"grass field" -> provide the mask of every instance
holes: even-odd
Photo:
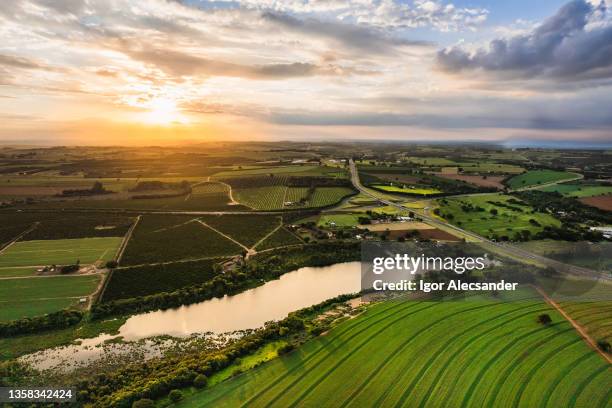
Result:
[[[455,224],[481,235],[492,238],[496,235],[512,237],[515,232],[527,230],[533,234],[542,230],[545,225],[560,226],[560,221],[547,214],[534,212],[530,206],[514,203],[515,197],[494,193],[476,196],[457,198],[451,198],[436,201],[440,206],[440,212],[442,217]],[[495,216],[490,210],[495,210],[499,213]],[[492,203],[501,203],[506,206],[497,205]],[[472,209],[466,212],[466,206]],[[534,219],[535,224],[529,221]],[[475,209],[481,208],[482,212]]]
[[[329,227],[331,222],[335,223],[336,227],[351,227],[359,225],[359,217],[369,217],[365,214],[360,214],[356,213],[354,214],[325,214],[320,216],[317,222],[317,226],[322,227]]]
[[[197,222],[195,217],[179,216],[147,215],[142,217],[134,232],[127,246],[121,261],[122,266],[136,265],[213,257],[221,257],[238,254],[242,251],[241,247],[218,233]]]
[[[57,264],[58,265],[72,264],[79,260],[81,264],[92,264],[98,261],[104,262],[113,259],[123,238],[119,237],[105,237],[101,238],[89,238],[54,240],[44,240],[16,242],[0,254],[0,267],[41,266]]]
[[[370,186],[370,187],[387,192],[392,193],[408,194],[425,196],[442,193],[442,191],[436,189],[430,188],[408,187],[402,186],[388,185],[374,184]]]
[[[85,275],[83,276],[64,276],[37,278],[15,279],[4,279],[0,281],[0,321],[5,321],[35,316],[57,311],[78,303],[78,299],[92,293],[98,285],[101,275]]]
[[[494,406],[499,407],[559,407],[564,406],[587,407],[605,407],[609,405],[610,365],[586,345],[567,321],[540,299],[535,297],[530,300],[506,302],[482,298],[469,301],[443,302],[393,301],[376,304],[360,317],[346,321],[327,334],[307,343],[294,352],[266,363],[255,369],[193,395],[179,403],[179,407],[297,406],[356,407],[372,406],[421,407],[429,406],[468,407]],[[548,313],[554,322],[548,327],[537,324],[536,317],[541,313]]]
[[[580,198],[584,198],[609,194],[612,194],[612,186],[594,185],[568,184],[558,184],[542,188],[542,191],[551,192],[557,192],[565,196]]]
[[[36,275],[37,271],[37,267],[25,266],[27,267],[0,267],[0,277],[14,277],[31,276]]]
[[[507,184],[510,188],[515,189],[525,187],[530,187],[553,182],[558,182],[563,180],[567,180],[575,178],[580,174],[560,171],[544,170],[533,170],[513,177],[507,181]]]

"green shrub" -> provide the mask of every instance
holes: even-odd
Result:
[[[169,398],[174,402],[177,402],[183,399],[183,394],[180,390],[176,389],[172,389],[169,394]]]
[[[156,405],[155,404],[153,400],[144,398],[136,401],[132,404],[132,408],[152,408]]]
[[[193,385],[198,388],[203,388],[207,385],[208,379],[205,375],[201,374],[197,375],[193,382]]]

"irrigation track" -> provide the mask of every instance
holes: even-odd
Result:
[[[349,326],[338,332],[332,342],[337,339],[340,340],[335,349],[346,344],[350,340],[361,334],[373,326],[384,322],[390,317],[400,314],[400,317],[392,321],[391,324],[404,318],[409,315],[429,308],[435,305],[434,303],[414,311],[413,309],[422,302],[398,302],[398,303],[375,314],[367,317],[363,320],[359,321],[354,325]],[[322,352],[328,350],[328,355],[323,357],[324,360],[329,354],[330,343],[321,346],[303,360],[301,365],[294,367],[259,391],[242,404],[241,408],[248,407],[254,401],[263,395],[290,375],[301,368],[306,364],[313,360]],[[381,314],[384,315],[382,319],[374,320],[369,324],[352,333],[352,329],[370,321]],[[290,387],[299,381],[301,377],[296,377],[285,389]],[[340,336],[348,332],[353,335],[348,339],[342,339]],[[398,307],[400,308],[385,316],[387,311]],[[308,369],[307,373],[316,368],[316,364],[315,367]],[[380,331],[384,330],[386,326],[379,330]],[[409,312],[405,314],[401,313]]]
[[[428,330],[450,318],[464,313],[477,310],[491,306],[488,304],[475,306],[470,308],[460,309],[449,314],[446,314],[440,318],[432,322],[424,327],[419,329],[418,333],[413,336],[410,336],[405,340],[384,360],[382,366],[380,368],[390,362],[395,355],[406,347],[421,335],[426,334]],[[371,341],[374,336],[366,339],[353,349],[326,372],[317,379],[290,404],[289,407],[295,407],[320,384],[338,368],[343,363],[359,350]],[[349,403],[346,400],[342,407]],[[349,400],[356,395],[350,395]],[[373,371],[377,372],[380,370],[375,370]],[[357,390],[361,390],[360,386]]]
[[[366,378],[359,386],[355,387],[355,390],[342,402],[341,407],[347,407],[365,388],[392,360],[394,355],[396,355],[404,350],[414,338],[418,337],[422,330],[417,335],[404,342],[390,353]],[[517,310],[513,310],[500,315],[498,315],[486,321],[480,322],[476,325],[474,325],[458,334],[451,342],[455,340],[467,332],[478,327],[483,323],[497,319],[503,316],[516,311]],[[433,356],[421,369],[413,381],[413,383],[416,381],[416,378],[421,377],[432,362],[438,353],[449,345],[445,344],[436,351]],[[382,402],[387,395],[394,384],[390,384],[377,400],[374,406],[381,406]],[[412,390],[414,384],[412,384],[405,389],[407,390]],[[493,307],[501,304],[499,303],[491,305],[485,305]],[[402,371],[400,372],[405,372],[410,370]],[[414,363],[412,360],[410,364]]]
[[[588,345],[604,358],[609,364],[612,364],[612,358],[609,356],[597,346],[597,344],[590,336],[587,331],[562,309],[560,305],[558,304],[546,294],[544,290],[534,285],[535,288],[545,300],[548,304],[554,308],[567,320],[582,337]]]
[[[24,236],[35,229],[41,223],[37,221],[29,228],[21,233],[6,244],[1,248],[0,249],[0,254],[4,252],[7,249],[14,244]]]
[[[118,250],[115,258],[118,264],[120,262],[129,241],[135,229],[141,218],[141,215],[138,215],[130,228],[124,238]]]
[[[345,344],[346,340],[342,341],[341,336],[362,325],[376,318],[380,315],[383,315],[389,311],[407,304],[407,302],[400,301],[396,302],[390,302],[375,313],[367,315],[361,319],[351,321],[350,324],[343,328],[339,329],[335,336],[328,345],[330,345],[339,338],[340,340],[340,345]],[[305,364],[316,357],[321,352],[327,349],[326,345],[321,345],[308,356],[304,359],[302,363]],[[281,381],[282,377],[279,378],[267,385],[265,389],[259,391],[258,394],[261,395],[268,390]],[[216,399],[210,402],[214,402],[224,397],[229,393],[233,392],[233,388],[229,388],[227,391],[216,397]],[[299,365],[285,372],[285,375],[288,375],[299,369]],[[358,332],[358,334],[378,322],[378,320],[374,320],[372,324]],[[405,309],[401,309],[391,313],[393,315]],[[418,304],[419,302],[415,300],[410,306]],[[248,400],[251,401],[257,397],[253,396]],[[245,401],[244,407],[247,403]],[[255,372],[258,369],[254,369]]]
[[[250,251],[254,251],[253,255],[257,254],[257,252],[255,249],[256,247],[268,238],[274,233],[283,227],[282,218],[280,220],[280,224],[254,244],[249,250]],[[247,256],[249,255],[248,253]]]
[[[411,211],[415,213],[427,223],[435,227],[451,230],[460,237],[469,237],[477,242],[485,244],[500,254],[513,258],[526,258],[568,273],[592,279],[599,279],[612,280],[609,275],[586,268],[571,265],[538,255],[517,247],[510,245],[505,245],[488,239],[475,233],[461,228],[447,222],[441,221],[417,209],[407,207],[403,205],[380,197],[363,186],[360,181],[357,169],[353,160],[350,159],[351,181],[356,189],[362,193],[379,201],[389,206],[392,206],[404,211]]]
[[[457,334],[449,343],[442,344],[425,363],[414,377],[401,396],[399,401],[404,401],[417,385],[418,381],[422,380],[425,374],[436,361],[443,356],[449,356],[442,366],[446,367],[450,361],[454,359],[455,353],[443,353],[443,351],[448,351],[448,347],[452,345],[458,339],[467,334],[475,334],[473,330],[480,329],[482,325],[499,319],[518,312],[524,312],[517,316],[513,316],[509,319],[516,319],[533,313],[535,311],[530,310],[526,312],[524,310],[536,305],[532,305],[527,307],[521,307],[496,315],[489,319],[479,322]],[[457,346],[459,350],[465,349],[471,344],[490,332],[502,327],[508,322],[508,318],[499,323],[476,335],[469,338]],[[383,406],[383,402],[394,387],[399,384],[404,384],[398,378],[396,383],[389,385],[376,401],[373,406]],[[445,370],[439,370],[438,374],[431,384],[428,391],[424,394],[426,399],[421,402],[421,405],[425,404],[432,388],[437,385],[441,377]],[[406,374],[411,372],[410,365],[414,364],[414,361],[410,360],[401,368],[402,377]],[[363,384],[366,384],[373,379],[375,374],[381,371],[388,363],[386,360],[385,363],[376,369]],[[342,406],[346,406],[348,402],[362,391],[364,387],[362,385]],[[493,307],[502,303],[498,303],[490,306]]]
[[[400,316],[397,318],[392,320],[379,329],[369,337],[367,337],[353,348],[350,349],[350,352],[343,357],[338,361],[329,369],[315,380],[311,385],[300,393],[288,407],[292,408],[295,407],[309,394],[343,363],[349,358],[372,341],[376,337],[385,331],[389,328],[409,315],[420,312],[431,307],[441,304],[441,302],[432,302],[433,304],[413,312],[409,313],[405,316]],[[298,377],[278,393],[276,395],[266,406],[271,407],[278,399],[287,394],[288,390],[292,388],[305,376],[314,370],[318,368],[318,364],[306,370],[301,377]],[[383,322],[387,320],[383,318]]]
[[[243,248],[247,251],[247,253],[251,250],[243,244],[237,241],[233,238],[226,234],[214,228],[200,219],[196,219],[191,221],[196,222],[197,222],[204,226],[205,227],[219,234]]]

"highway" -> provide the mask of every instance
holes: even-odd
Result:
[[[351,181],[355,188],[363,194],[377,200],[383,204],[397,208],[401,210],[414,212],[416,214],[427,223],[435,227],[445,230],[452,230],[458,237],[465,238],[470,238],[477,243],[484,244],[493,251],[501,255],[516,259],[529,259],[543,266],[549,266],[554,268],[560,272],[578,275],[582,277],[610,279],[609,275],[594,271],[590,269],[567,264],[539,255],[530,252],[507,243],[502,243],[496,242],[473,232],[463,229],[452,224],[437,219],[418,209],[406,207],[403,205],[386,199],[381,197],[361,184],[356,166],[353,160],[349,160],[351,176]]]

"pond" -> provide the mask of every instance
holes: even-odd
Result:
[[[305,267],[284,274],[279,279],[267,282],[260,286],[235,295],[212,299],[179,308],[145,313],[132,316],[121,326],[117,335],[102,334],[98,337],[83,340],[81,344],[77,344],[45,350],[22,357],[22,361],[28,362],[38,369],[54,369],[68,370],[91,363],[102,358],[116,358],[127,353],[133,354],[136,346],[144,349],[140,352],[152,357],[163,353],[158,344],[148,341],[126,345],[121,343],[107,344],[109,340],[121,337],[126,341],[133,342],[155,336],[187,337],[194,334],[211,332],[215,334],[219,334],[261,327],[266,321],[283,319],[291,312],[313,305],[342,294],[359,292],[361,288],[361,264],[357,262],[347,262],[324,267]]]

